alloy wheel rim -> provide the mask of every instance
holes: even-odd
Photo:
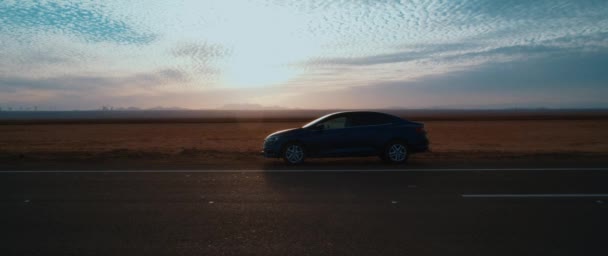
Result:
[[[304,154],[303,150],[300,146],[296,145],[291,145],[287,148],[286,153],[286,158],[289,162],[293,163],[297,163],[301,161],[303,158]]]
[[[389,149],[389,156],[390,160],[394,161],[399,162],[404,160],[407,154],[407,152],[405,146],[400,144],[393,144]]]

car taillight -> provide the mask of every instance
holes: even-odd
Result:
[[[424,127],[418,127],[414,130],[418,133],[426,133],[426,129],[425,131]]]

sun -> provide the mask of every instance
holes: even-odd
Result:
[[[235,61],[223,69],[222,78],[222,85],[223,84],[229,87],[258,87],[278,85],[285,83],[296,77],[299,72],[298,71],[283,65],[276,65],[260,62],[256,62],[255,59],[246,59]]]

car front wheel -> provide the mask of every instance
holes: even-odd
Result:
[[[385,150],[383,158],[384,159],[389,162],[394,163],[403,163],[407,162],[409,155],[408,149],[406,144],[398,141],[396,141],[388,144]]]
[[[299,164],[303,162],[305,157],[305,152],[304,148],[300,145],[295,143],[291,143],[287,145],[286,145],[282,153],[282,156],[285,162],[289,164]]]

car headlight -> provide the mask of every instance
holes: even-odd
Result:
[[[276,142],[279,138],[278,136],[272,136],[274,137],[270,137],[266,138],[266,143],[272,143]]]

